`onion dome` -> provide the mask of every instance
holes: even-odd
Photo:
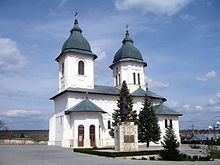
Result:
[[[76,19],[74,23],[74,27],[70,30],[70,35],[68,39],[67,39],[63,45],[60,56],[62,53],[69,52],[71,52],[85,54],[94,56],[94,59],[98,57],[96,55],[92,53],[90,45],[88,41],[83,37],[81,28],[78,25],[78,20]],[[59,56],[56,60],[58,60]]]
[[[122,60],[123,59],[128,59],[132,60],[131,59],[145,63],[144,64],[145,67],[147,65],[143,60],[142,56],[138,49],[133,45],[133,41],[129,35],[128,31],[126,31],[126,35],[123,41],[122,40],[123,45],[121,47],[116,53],[114,57],[113,63],[115,63]]]

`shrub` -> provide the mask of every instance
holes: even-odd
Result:
[[[163,158],[161,159],[168,160],[181,160],[181,155],[178,149],[179,145],[179,143],[177,139],[173,129],[170,127],[169,126],[166,130],[164,138],[164,142],[163,140],[162,145],[164,149],[162,150],[161,151],[160,156]]]
[[[195,144],[190,144],[189,147],[193,149],[200,149],[201,147]]]
[[[185,159],[187,159],[187,155],[186,154],[182,154],[182,158]]]
[[[210,161],[210,159],[211,161],[210,156],[206,156],[205,158],[204,156],[204,161]]]
[[[103,152],[103,151],[101,152],[97,150],[95,150],[91,148],[77,149],[77,148],[72,150],[75,152],[78,152],[83,153],[96,155],[110,157],[117,157],[130,156],[134,156],[149,155],[153,155],[158,154],[161,152],[157,150],[146,151],[142,151],[128,152]]]
[[[187,159],[191,160],[192,158],[192,156],[191,155],[187,155]]]
[[[149,157],[150,160],[155,160],[155,156],[151,156],[153,157]]]
[[[198,155],[194,155],[193,158],[193,160],[198,160]]]

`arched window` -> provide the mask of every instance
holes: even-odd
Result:
[[[170,119],[170,125],[169,123],[170,128],[174,128],[173,127],[172,119]]]
[[[140,73],[138,73],[138,85],[140,85]]]
[[[84,146],[84,126],[83,125],[79,125],[78,128],[78,146],[80,147]]]
[[[168,128],[168,122],[166,118],[165,121],[165,128]]]
[[[134,72],[133,74],[133,79],[135,85],[136,83],[136,77]]]
[[[111,129],[111,122],[112,121],[108,120],[108,129]]]
[[[89,129],[90,129],[90,144],[91,146],[95,146],[95,126],[93,125],[91,125]]]
[[[61,68],[61,73],[63,77],[64,74],[64,63],[62,63]]]
[[[78,66],[78,74],[80,75],[84,75],[84,62],[83,61],[79,61]]]
[[[118,76],[119,81],[119,85],[121,85],[121,81],[120,74]]]

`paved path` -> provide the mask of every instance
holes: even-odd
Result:
[[[73,153],[71,149],[61,148],[61,147],[38,145],[0,145],[0,165],[137,165],[192,165],[219,165],[220,161],[208,162],[182,162],[160,161],[138,160],[125,160],[117,159],[102,157],[91,155],[77,153]]]

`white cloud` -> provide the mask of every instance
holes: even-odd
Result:
[[[150,78],[147,76],[145,76],[145,81],[148,85],[149,88],[165,88],[169,87],[169,84],[167,82],[159,81],[155,81]]]
[[[66,2],[68,0],[61,0],[59,7],[61,8]]]
[[[101,61],[106,58],[106,52],[101,49],[102,48],[95,47],[93,48],[92,48],[94,55],[95,53],[98,57],[96,61]]]
[[[211,71],[203,75],[196,78],[198,81],[206,81],[212,78],[215,78],[216,76],[216,72],[215,71]]]
[[[24,110],[10,110],[2,114],[3,116],[12,117],[22,117],[32,115],[39,115],[42,113],[39,111],[35,111],[37,110],[32,111]]]
[[[128,10],[134,8],[139,9],[145,12],[146,13],[153,13],[158,15],[161,14],[173,15],[179,11],[188,4],[191,0],[116,0],[115,3],[116,8],[119,10]]]
[[[203,110],[203,107],[202,107],[198,105],[196,105],[195,108],[195,110]]]
[[[25,57],[21,55],[20,51],[17,46],[16,42],[8,38],[0,38],[0,71],[1,73],[12,72],[17,72],[25,68],[27,61]]]
[[[182,106],[184,107],[183,108],[187,110],[191,109],[191,106],[187,104]]]
[[[216,105],[217,104],[217,100],[210,98],[208,100],[208,104],[211,105]]]
[[[218,105],[220,102],[220,92],[215,95],[217,97],[213,98],[209,98],[208,101],[208,105],[215,106],[213,105]]]
[[[180,18],[186,21],[193,21],[195,18],[196,17],[188,14],[182,14],[181,13]]]
[[[220,99],[220,92],[216,94],[216,97]]]
[[[220,106],[214,106],[213,109],[216,110],[220,110]]]
[[[204,108],[202,106],[198,105],[193,106],[188,104],[186,104],[182,106],[183,109],[188,110],[193,110],[191,111],[196,110],[203,110]]]
[[[179,102],[171,101],[169,101],[165,104],[169,107],[175,109],[180,107],[180,106]]]

